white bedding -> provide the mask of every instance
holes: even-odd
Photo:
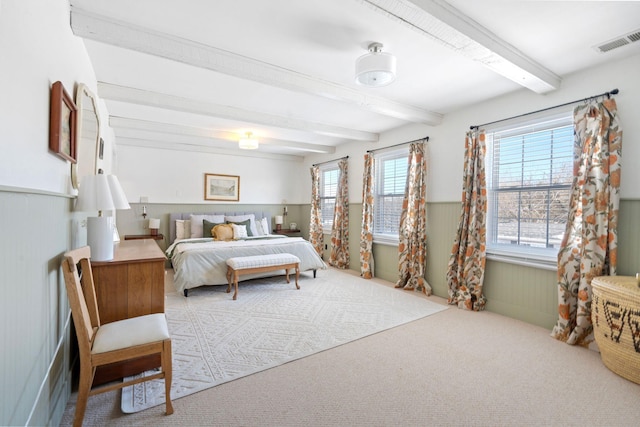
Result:
[[[174,286],[178,292],[205,285],[216,285],[227,284],[226,271],[226,260],[232,257],[284,253],[290,253],[300,258],[300,271],[325,269],[326,265],[309,242],[299,237],[289,237],[278,235],[268,235],[269,238],[261,237],[235,241],[214,241],[210,239],[186,239],[175,242],[165,251],[172,263],[174,271]],[[243,275],[241,280],[246,280],[254,278],[272,276],[274,272],[257,274]]]

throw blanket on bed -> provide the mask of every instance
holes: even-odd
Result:
[[[233,257],[285,253],[296,255],[300,260],[300,271],[323,269],[327,267],[309,242],[299,237],[273,236],[263,236],[261,237],[230,241],[214,241],[210,239],[187,239],[176,242],[169,247],[166,252],[171,260],[175,272],[174,277],[175,288],[179,292],[204,285],[218,285],[227,284],[226,271],[226,260]],[[274,275],[274,273],[259,273],[243,276],[243,280]]]
[[[252,241],[261,240],[276,239],[285,238],[288,236],[272,235],[267,235],[265,236],[259,236],[240,239],[229,241],[216,241],[211,238],[201,238],[185,239],[174,242],[165,252],[170,259],[172,258],[174,253],[181,244],[191,244],[212,242],[221,243],[225,243],[245,241]]]

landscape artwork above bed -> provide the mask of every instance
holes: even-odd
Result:
[[[300,272],[311,270],[326,269],[326,265],[309,242],[300,237],[293,237],[271,234],[271,216],[267,213],[259,212],[206,213],[178,213],[170,215],[170,246],[165,250],[174,270],[174,283],[176,290],[186,296],[189,289],[207,285],[227,285],[226,269],[226,260],[233,257],[286,253],[296,255],[300,260]],[[246,231],[246,237],[242,233],[238,239],[224,241],[214,240],[210,233],[211,228],[221,223],[231,223],[241,226],[233,228]],[[243,275],[242,280],[273,276],[276,272]]]

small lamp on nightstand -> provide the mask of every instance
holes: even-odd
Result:
[[[283,217],[284,216],[279,215],[275,216],[276,231],[280,231],[282,227],[283,221]]]
[[[158,230],[160,225],[160,219],[155,218],[151,218],[150,220],[149,218],[149,225],[150,235],[155,236],[159,235],[158,234]]]

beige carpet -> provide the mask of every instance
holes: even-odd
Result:
[[[120,409],[120,393],[115,392],[92,397],[89,401],[85,426],[398,426],[637,426],[640,419],[640,386],[616,375],[604,367],[597,352],[569,346],[549,337],[549,330],[487,312],[473,313],[452,308],[433,316],[421,319],[267,370],[174,401],[175,414],[165,417],[163,406],[158,406],[133,414],[123,414]],[[67,426],[72,422],[75,393],[67,406],[61,425]],[[444,303],[440,297],[426,298],[416,293],[407,293],[414,297]],[[352,272],[345,272],[355,280],[361,280]]]
[[[238,299],[234,301],[225,286],[203,287],[191,290],[188,299],[178,292],[168,292],[165,307],[173,348],[173,366],[172,399],[178,399],[196,392],[301,358],[445,310],[446,307],[372,281],[358,280],[335,269],[320,270],[314,279],[311,272],[300,275],[300,290],[280,276],[240,283]],[[122,410],[127,413],[135,412],[165,403],[164,382],[158,379],[123,389]]]

